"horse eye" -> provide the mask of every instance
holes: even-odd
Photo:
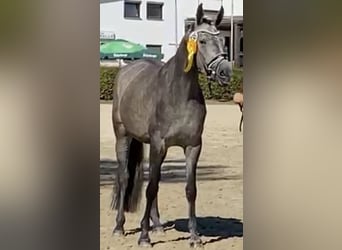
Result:
[[[204,40],[200,40],[201,45],[202,44],[206,44],[206,41]]]

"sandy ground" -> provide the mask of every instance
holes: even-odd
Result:
[[[213,250],[243,250],[243,139],[243,135],[238,130],[240,115],[239,107],[235,105],[223,104],[214,105],[209,104],[203,139],[204,144],[197,172],[197,184],[198,192],[196,205],[198,222],[198,229],[204,243],[204,249]],[[189,234],[187,230],[188,207],[185,195],[185,168],[183,151],[178,148],[170,148],[162,169],[162,179],[160,185],[158,198],[162,224],[165,223],[165,235],[150,234],[153,249],[167,250],[174,249],[189,249]],[[128,234],[123,239],[112,236],[116,212],[110,209],[113,173],[117,167],[114,148],[114,137],[111,122],[111,104],[101,104],[101,130],[100,134],[101,146],[101,174],[100,205],[101,209],[100,228],[101,249],[127,250],[142,249],[136,245],[139,235],[139,227],[145,205],[145,198],[142,199],[140,210],[134,214],[126,214],[125,230]]]

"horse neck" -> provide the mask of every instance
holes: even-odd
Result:
[[[187,62],[187,56],[186,43],[184,38],[183,38],[176,53],[174,57],[173,56],[165,66],[166,70],[169,76],[167,80],[168,82],[167,87],[168,85],[168,90],[174,100],[177,99],[177,102],[187,101],[191,99],[197,99],[203,97],[198,81],[198,72],[197,68],[195,64],[192,67],[189,72],[184,72],[184,68]],[[193,61],[195,62],[195,56]]]

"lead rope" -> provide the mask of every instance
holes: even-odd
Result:
[[[242,104],[239,104],[240,109],[241,113],[241,115],[239,127],[239,130],[241,133],[242,129],[243,115],[243,108]]]

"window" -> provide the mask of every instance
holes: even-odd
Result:
[[[241,37],[240,42],[240,52],[243,52],[243,37]]]
[[[162,12],[163,7],[163,3],[147,3],[147,19],[162,20],[163,17]]]
[[[227,36],[225,38],[225,50],[224,48],[225,52],[225,54],[226,52],[229,59],[230,57],[230,38],[231,37]]]
[[[140,18],[140,2],[125,1],[124,6],[124,17],[127,18]]]
[[[160,45],[154,45],[148,44],[150,45],[146,45],[146,48],[150,50],[152,52],[158,53],[162,53],[162,46]]]

